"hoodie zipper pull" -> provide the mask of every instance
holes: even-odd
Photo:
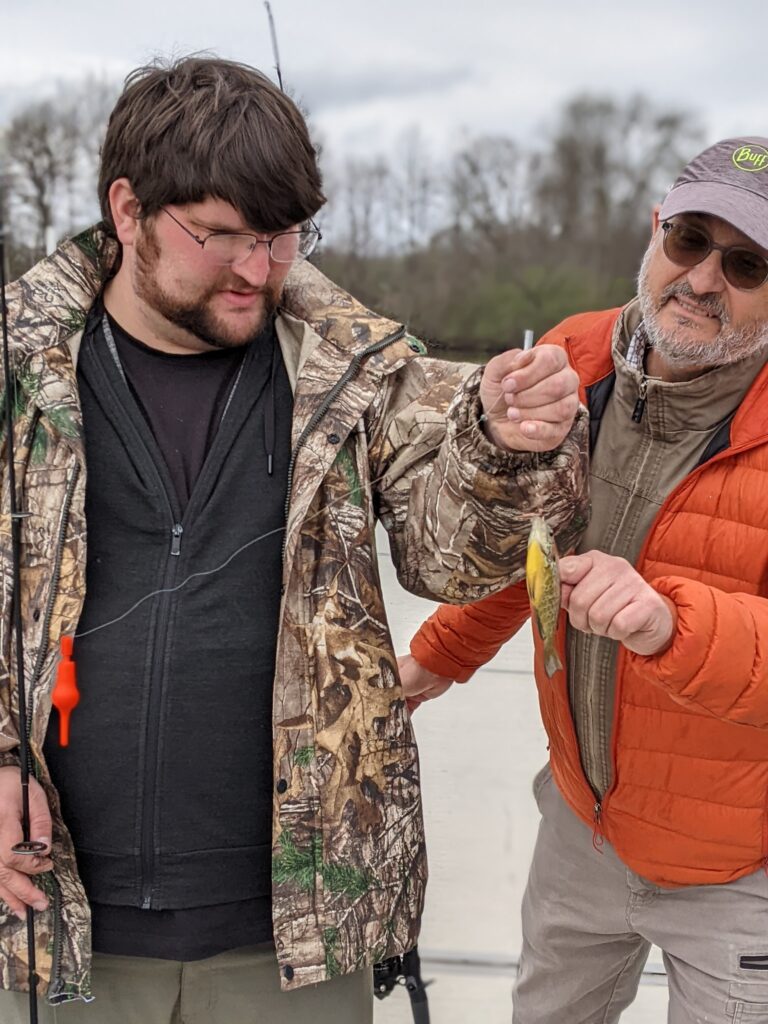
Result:
[[[180,556],[181,538],[184,528],[178,522],[172,528],[171,550],[170,553],[173,556]]]
[[[642,419],[646,403],[647,390],[648,384],[647,377],[643,374],[639,386],[639,395],[634,407],[632,415],[632,421],[636,423],[640,423]]]

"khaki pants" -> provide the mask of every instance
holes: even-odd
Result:
[[[40,1002],[40,1024],[372,1024],[372,978],[370,969],[333,979],[324,983],[282,994],[277,965],[273,949],[262,946],[241,949],[204,960],[188,963],[142,958],[95,955],[93,974],[93,1003],[70,1003],[54,1008]],[[4,992],[0,994],[0,1023],[5,1024],[28,1024],[28,995]]]
[[[570,812],[546,769],[535,778],[534,790],[542,817],[523,907],[523,951],[513,998],[513,1024],[614,1024],[634,998],[651,943],[661,947],[669,984],[669,1024],[768,1024],[768,875],[762,870],[728,884],[661,889],[627,869],[606,841],[599,854],[592,846],[592,831]]]

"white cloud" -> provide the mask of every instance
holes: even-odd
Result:
[[[529,142],[549,121],[563,99],[585,90],[623,97],[640,91],[662,104],[699,111],[711,137],[743,131],[760,133],[765,120],[757,101],[762,99],[763,41],[768,24],[768,7],[763,0],[741,0],[736,17],[725,17],[721,1],[702,0],[696,5],[647,0],[639,7],[601,0],[575,4],[570,0],[541,0],[535,4],[498,0],[472,4],[450,0],[391,0],[384,4],[355,0],[273,0],[284,78],[306,104],[332,152],[388,150],[408,125],[417,124],[431,144],[444,150],[465,133],[506,133]],[[129,15],[98,0],[73,0],[64,8],[55,0],[6,0],[0,55],[0,119],[22,100],[54,88],[54,83],[94,73],[118,78],[156,53],[180,53],[207,48],[272,72],[273,61],[264,6],[253,0],[230,0],[226,7],[175,0],[133,0]]]

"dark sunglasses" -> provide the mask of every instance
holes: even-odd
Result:
[[[713,250],[721,251],[722,273],[728,283],[736,289],[747,291],[758,288],[768,280],[768,260],[758,252],[741,246],[723,246],[714,242],[705,231],[684,222],[664,221],[661,225],[663,232],[663,249],[668,259],[679,266],[691,268],[703,262]]]

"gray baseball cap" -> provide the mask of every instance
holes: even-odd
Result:
[[[768,250],[768,137],[744,137],[723,140],[703,151],[686,166],[663,201],[659,218],[664,221],[677,214],[697,212],[717,216],[734,226],[763,248]]]

